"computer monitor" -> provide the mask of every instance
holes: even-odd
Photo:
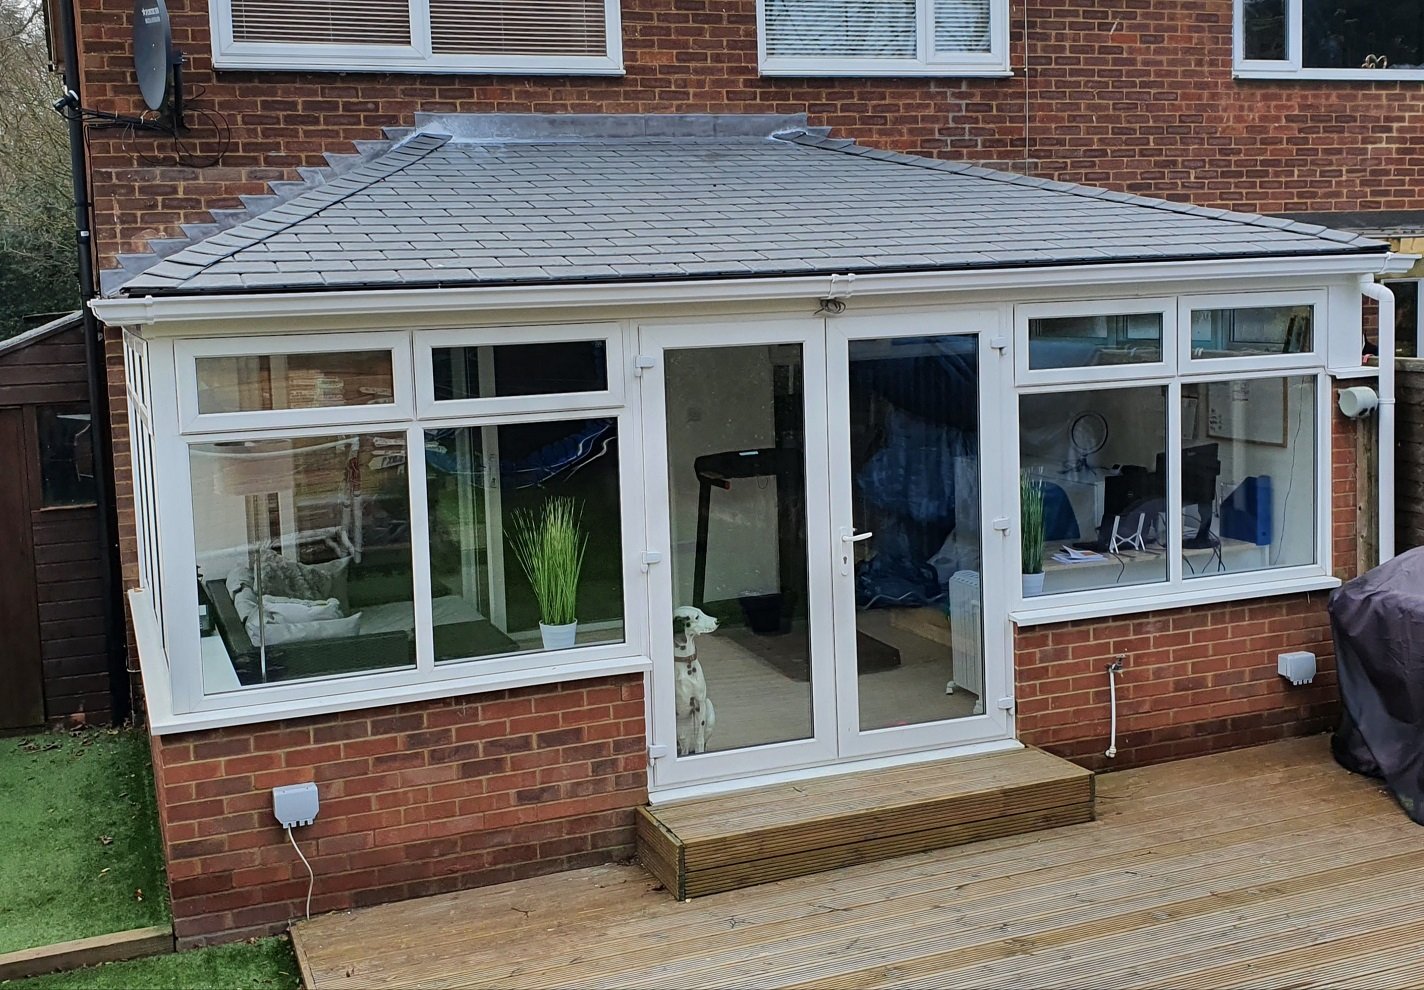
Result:
[[[1195,534],[1184,535],[1183,546],[1189,549],[1214,545],[1211,529],[1218,480],[1221,468],[1218,443],[1206,443],[1191,447],[1184,447],[1181,452],[1181,489],[1183,506],[1197,505],[1199,524]],[[1162,476],[1166,475],[1166,452],[1156,454],[1155,470]]]

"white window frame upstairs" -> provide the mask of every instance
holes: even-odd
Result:
[[[410,0],[410,45],[308,44],[241,42],[234,38],[230,0],[214,0],[209,4],[213,65],[219,69],[252,69],[353,72],[382,72],[623,75],[620,0],[604,0],[606,53],[601,56],[551,55],[486,55],[435,53],[432,43],[428,0]]]
[[[765,0],[757,0],[756,7],[759,69],[762,76],[844,77],[856,76],[1004,77],[1012,75],[1009,58],[1009,0],[990,0],[990,51],[986,53],[938,53],[934,52],[933,0],[917,0],[916,36],[918,54],[913,58],[843,58],[812,56],[772,56],[768,55]]]
[[[1239,79],[1297,79],[1353,81],[1424,80],[1424,68],[1410,69],[1384,69],[1308,67],[1303,64],[1303,0],[1285,0],[1286,58],[1278,60],[1250,59],[1245,57],[1244,0],[1233,0],[1233,75]]]

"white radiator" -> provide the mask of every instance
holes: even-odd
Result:
[[[984,713],[983,688],[982,611],[979,573],[968,569],[954,572],[948,584],[952,660],[951,679],[946,686],[946,694],[952,694],[957,689],[973,693],[978,699],[973,714]]]

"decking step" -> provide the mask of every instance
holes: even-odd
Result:
[[[677,898],[685,899],[927,850],[1093,820],[1093,772],[1036,749],[1029,748],[781,784],[735,793],[667,803],[639,809],[637,835],[640,862]]]

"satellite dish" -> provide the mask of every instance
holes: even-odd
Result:
[[[171,67],[173,62],[170,19],[164,0],[135,0],[133,29],[134,65],[140,89],[145,103],[150,110],[158,111],[163,108],[168,94]]]

